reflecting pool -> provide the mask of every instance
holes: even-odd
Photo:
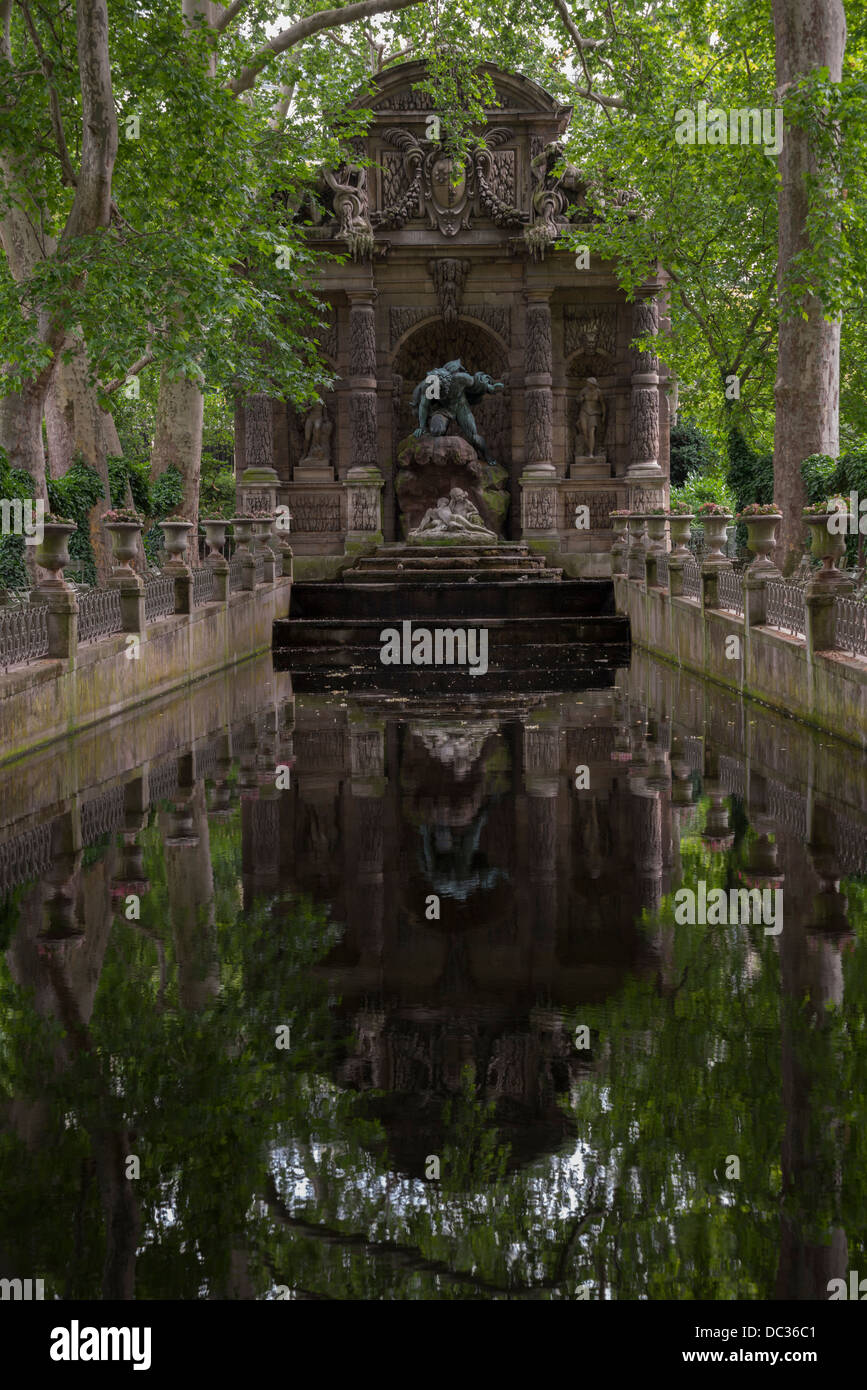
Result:
[[[637,655],[611,689],[458,698],[293,693],[291,676],[262,661],[0,772],[0,1278],[42,1278],[47,1297],[170,1299],[828,1299],[830,1281],[866,1267],[865,1097],[867,1093],[867,778],[861,754]]]

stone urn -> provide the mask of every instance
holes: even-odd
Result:
[[[271,533],[272,519],[269,515],[264,517],[257,517],[251,522],[254,544],[254,548],[257,553],[263,553],[267,548]]]
[[[609,515],[614,533],[614,538],[611,545],[612,571],[613,575],[621,575],[626,573],[626,566],[625,557],[628,543],[626,539],[627,521],[627,515],[611,512]]]
[[[75,523],[45,521],[42,541],[36,546],[36,560],[38,565],[50,572],[52,578],[45,582],[53,587],[66,589],[70,587],[63,577],[63,570],[70,560],[68,545],[70,535],[78,529]]]
[[[627,518],[629,543],[627,562],[627,567],[628,578],[644,579],[644,561],[645,545],[644,541],[646,518],[644,513],[638,512],[631,512]]]
[[[253,538],[253,518],[247,517],[237,517],[232,519],[232,523],[236,552],[240,554],[250,554],[250,544]]]
[[[776,574],[776,568],[770,558],[771,553],[775,547],[777,527],[782,517],[780,512],[761,515],[747,515],[739,517],[747,526],[747,545],[755,557],[748,568],[750,573],[759,573],[765,571],[772,571]]]
[[[692,524],[695,518],[693,513],[670,513],[668,518],[669,528],[672,546],[671,555],[680,559],[688,558],[691,554],[688,545]]]
[[[226,532],[229,522],[225,519],[211,518],[213,519],[203,519],[202,524],[205,530],[205,537],[208,548],[207,559],[216,558],[222,558],[226,541]]]
[[[115,573],[134,575],[134,562],[137,556],[139,540],[142,528],[142,521],[122,521],[105,522],[105,528],[111,540]]]
[[[727,541],[727,531],[732,519],[731,513],[709,514],[698,512],[697,519],[704,527],[705,543],[705,552],[702,563],[717,565],[728,562],[725,552]]]
[[[163,520],[159,524],[163,532],[165,549],[169,557],[169,563],[176,565],[184,563],[184,558],[188,550],[190,539],[190,533],[193,528],[192,522],[185,520]]]
[[[646,520],[648,541],[647,550],[656,553],[665,550],[665,530],[668,519],[665,514],[647,514]]]
[[[817,582],[834,583],[843,578],[836,563],[845,553],[846,541],[845,535],[837,531],[833,532],[829,530],[829,521],[835,513],[826,512],[818,514],[805,514],[803,520],[810,528],[810,549],[814,558],[821,560],[823,568],[816,577]]]

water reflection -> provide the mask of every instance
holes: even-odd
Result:
[[[245,683],[204,685],[191,704],[108,736],[100,759],[79,748],[80,786],[59,796],[41,761],[2,774],[5,807],[32,806],[0,831],[3,1063],[0,1096],[0,1277],[45,1278],[47,1297],[136,1298],[435,1298],[826,1298],[828,1281],[864,1266],[865,1196],[867,791],[861,758],[636,657],[613,690],[466,701],[299,695],[266,665]],[[759,924],[677,925],[673,895],[702,882],[710,889],[783,888],[784,930],[774,937]]]

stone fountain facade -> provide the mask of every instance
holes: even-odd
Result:
[[[323,260],[318,285],[327,322],[320,348],[338,382],[311,416],[287,403],[256,396],[237,403],[236,444],[240,505],[271,500],[290,505],[295,556],[336,556],[403,539],[408,531],[397,488],[400,451],[418,422],[411,395],[432,369],[459,358],[468,373],[485,373],[505,386],[475,407],[478,427],[500,469],[509,507],[496,523],[502,538],[527,542],[575,577],[610,574],[611,509],[663,505],[668,492],[669,377],[654,351],[638,351],[632,343],[666,332],[664,276],[643,285],[633,304],[617,286],[612,267],[592,253],[592,222],[581,220],[582,182],[577,169],[555,178],[557,148],[572,115],[533,81],[489,67],[497,96],[479,133],[485,140],[456,172],[439,142],[432,98],[414,89],[425,73],[421,63],[393,66],[376,80],[376,93],[363,101],[376,115],[343,168],[323,174],[321,196],[325,213],[315,213],[308,235],[313,251],[350,254],[342,267]],[[575,249],[557,240],[569,229],[590,247],[589,268],[578,269]]]

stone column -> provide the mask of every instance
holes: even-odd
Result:
[[[374,307],[376,292],[373,288],[360,291],[350,291],[349,365],[351,451],[351,469],[375,470],[379,475],[379,458],[377,412],[377,361]]]
[[[526,447],[524,471],[520,479],[521,490],[522,538],[530,541],[536,549],[555,551],[559,543],[557,471],[553,461],[553,405],[552,380],[553,366],[550,299],[549,291],[532,291],[527,293],[525,353],[525,431]]]
[[[627,480],[659,479],[664,476],[658,462],[660,438],[658,360],[654,353],[633,350],[632,360],[630,423],[630,460],[627,472]],[[632,337],[657,335],[659,323],[658,305],[656,299],[639,299],[632,307]]]
[[[259,392],[246,398],[244,414],[244,468],[239,481],[237,501],[239,513],[258,512],[274,513],[279,480],[274,465],[273,411],[271,398]]]

